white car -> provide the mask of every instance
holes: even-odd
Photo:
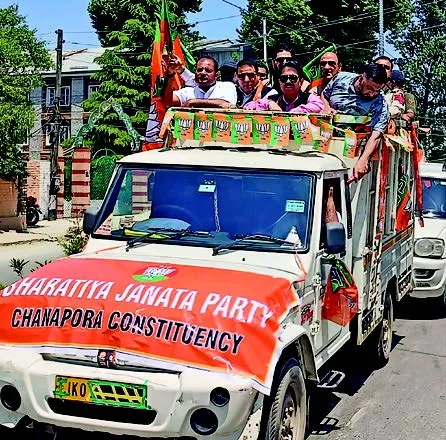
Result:
[[[423,205],[424,227],[420,227],[416,221],[415,230],[414,265],[414,273],[416,285],[410,296],[420,298],[434,298],[438,301],[440,306],[446,309],[446,255],[445,251],[446,231],[446,165],[441,163],[422,163],[420,169],[423,188]]]

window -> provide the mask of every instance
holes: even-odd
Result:
[[[29,130],[27,130],[25,139],[24,140],[22,143],[23,146],[29,146],[30,140],[30,134]]]
[[[60,105],[63,106],[70,106],[71,104],[71,100],[70,87],[68,86],[62,86],[61,89]],[[46,105],[48,106],[52,106],[54,105],[55,93],[55,87],[47,87],[46,96]]]
[[[89,85],[88,88],[88,97],[90,97],[92,93],[97,92],[99,90],[100,86],[101,85],[96,84],[94,85]]]
[[[314,180],[312,176],[302,173],[289,173],[277,171],[268,173],[250,169],[218,170],[211,168],[139,168],[128,169],[121,168],[111,185],[97,225],[96,234],[108,235],[118,239],[129,239],[149,230],[159,228],[181,230],[191,232],[164,237],[159,243],[213,247],[232,240],[242,239],[235,243],[237,247],[249,250],[262,250],[282,252],[306,252],[310,243],[314,193]],[[253,237],[252,235],[261,235],[264,239]]]
[[[69,124],[69,122],[65,122],[60,126],[59,137],[60,135],[59,142],[60,143],[71,137],[71,128]],[[55,125],[56,124],[50,124],[45,126],[46,145],[47,147],[51,146],[52,134],[54,133]]]

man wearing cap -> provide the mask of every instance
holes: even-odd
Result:
[[[220,75],[220,80],[223,81],[234,82],[232,83],[237,84],[237,79],[236,75],[237,67],[237,63],[232,60],[228,60],[223,62],[219,69]]]
[[[388,84],[390,89],[385,95],[386,101],[388,105],[391,119],[400,119],[405,112],[406,104],[404,92],[402,89],[405,79],[403,74],[398,70],[392,70],[390,80]]]
[[[414,95],[404,91],[404,85],[406,81],[403,73],[398,70],[392,70],[390,81],[390,90],[386,95],[386,100],[389,106],[389,111],[392,119],[400,118],[411,124],[415,117],[415,111],[416,107]]]

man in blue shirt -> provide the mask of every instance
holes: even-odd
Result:
[[[370,64],[365,69],[363,73],[359,75],[354,73],[344,72],[339,72],[326,87],[323,92],[321,97],[326,107],[326,112],[331,113],[337,113],[355,115],[361,116],[370,115],[371,119],[370,124],[372,132],[363,153],[358,160],[353,170],[353,175],[357,181],[368,172],[369,168],[368,163],[370,158],[379,145],[380,140],[386,129],[390,119],[389,111],[382,90],[388,79],[386,69],[382,66],[378,64]]]

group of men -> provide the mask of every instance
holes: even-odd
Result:
[[[354,178],[359,179],[369,171],[369,161],[378,146],[391,118],[403,119],[410,125],[415,117],[415,102],[413,96],[404,92],[404,75],[398,70],[394,70],[391,58],[380,56],[362,70],[361,74],[344,72],[338,55],[333,52],[325,52],[319,59],[321,78],[311,83],[305,80],[302,69],[294,60],[292,53],[286,46],[278,47],[272,60],[271,77],[267,66],[250,59],[244,59],[236,63],[231,61],[223,64],[220,69],[216,60],[207,56],[200,58],[193,73],[186,68],[179,57],[172,54],[166,64],[166,83],[163,93],[163,100],[166,106],[174,106],[208,108],[242,108],[254,110],[276,110],[334,114],[338,113],[354,115],[370,116],[371,134],[363,152],[353,170]],[[185,85],[182,89],[175,90],[176,73],[180,75]]]

